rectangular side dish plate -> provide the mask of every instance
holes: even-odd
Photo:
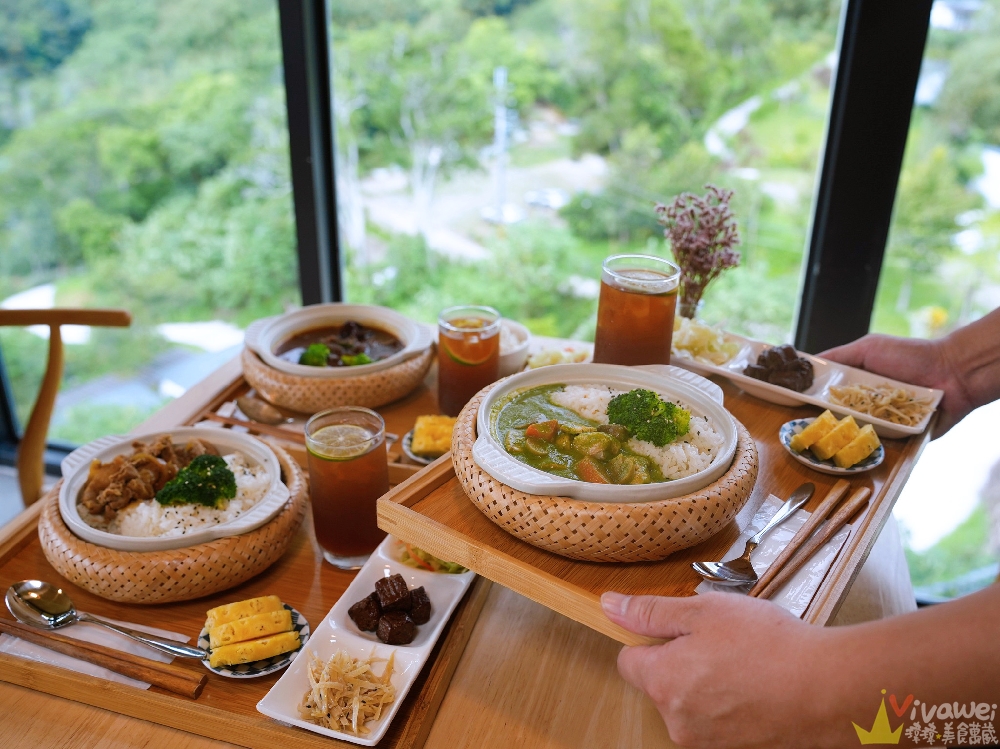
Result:
[[[685,351],[673,349],[671,363],[691,370],[704,376],[718,375],[726,378],[746,392],[763,400],[785,406],[812,405],[843,416],[850,415],[862,424],[870,423],[880,437],[901,438],[922,433],[926,428],[943,395],[941,390],[913,385],[799,352],[814,365],[814,381],[812,387],[802,393],[744,375],[743,371],[748,364],[756,363],[758,355],[771,345],[726,332],[726,339],[740,345],[739,351],[726,363],[718,365],[693,357]],[[833,403],[830,399],[830,388],[862,384],[874,386],[885,383],[909,390],[918,396],[931,398],[931,409],[916,426],[906,426],[868,415]]]
[[[400,561],[398,556],[399,542],[392,536],[387,536],[325,618],[315,627],[309,640],[286,671],[257,705],[258,711],[275,720],[334,738],[366,746],[373,746],[381,740],[429,656],[445,625],[476,576],[472,571],[459,574],[437,573],[411,567]],[[395,700],[388,705],[378,721],[368,723],[369,734],[362,736],[326,728],[304,719],[298,709],[309,689],[308,670],[314,654],[325,663],[340,649],[357,659],[365,659],[371,655],[382,660],[395,653],[393,674],[390,681],[395,689]],[[377,580],[397,573],[402,575],[410,589],[423,586],[431,601],[431,618],[426,624],[418,625],[415,639],[408,645],[393,646],[382,643],[373,632],[360,631],[347,614],[350,606],[372,593]],[[385,660],[373,666],[373,671],[381,676]]]

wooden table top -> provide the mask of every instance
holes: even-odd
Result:
[[[425,743],[425,747],[447,749],[462,747],[556,747],[673,746],[658,712],[644,695],[623,682],[615,670],[619,643],[502,587],[494,585]],[[197,749],[225,744],[6,683],[0,681],[0,719],[4,725],[2,746],[20,749],[71,744],[81,749],[112,745],[123,748],[157,746]],[[148,432],[184,423],[197,415],[240,375],[238,359],[228,363],[137,428]],[[434,371],[419,391],[382,411],[389,431],[409,431],[417,414],[434,412]],[[889,440],[889,455],[905,454],[906,459],[872,477],[874,484],[898,497],[924,439],[917,437],[910,443]],[[785,455],[761,455],[761,477],[769,470],[805,471]],[[741,419],[754,418],[742,405]]]

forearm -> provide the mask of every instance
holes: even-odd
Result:
[[[829,699],[824,720],[841,734],[830,743],[835,746],[840,737],[853,734],[852,722],[870,730],[885,689],[887,715],[893,729],[903,724],[935,722],[939,732],[945,724],[931,707],[956,702],[968,708],[970,703],[994,705],[1000,703],[1000,585],[995,584],[976,594],[907,615],[862,625],[827,630],[822,673],[829,678]],[[892,695],[903,714],[898,717],[889,700]],[[907,695],[913,695],[913,703],[903,711]],[[993,717],[994,728],[1000,727],[1000,722]],[[958,717],[954,722],[956,727],[963,719]]]
[[[1000,398],[1000,307],[981,319],[953,332],[941,342],[943,353],[957,382],[974,408]]]

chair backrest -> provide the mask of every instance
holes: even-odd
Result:
[[[128,327],[131,323],[131,317],[128,311],[117,309],[89,309],[55,308],[49,309],[0,310],[0,327],[17,326],[48,325],[50,330],[48,359],[44,376],[30,416],[18,446],[17,465],[19,482],[23,501],[26,506],[40,499],[44,474],[44,454],[48,429],[61,379],[63,367],[63,354],[60,327],[67,324],[101,327]]]

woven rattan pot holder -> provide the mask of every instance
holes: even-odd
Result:
[[[275,405],[306,414],[311,414],[329,408],[348,405],[376,408],[406,396],[420,385],[426,375],[434,355],[434,346],[424,352],[395,366],[366,375],[338,378],[302,377],[278,371],[267,365],[253,352],[245,348],[242,353],[243,376],[263,397]]]
[[[452,454],[455,471],[467,495],[488,518],[510,534],[539,548],[574,559],[599,562],[630,562],[662,560],[673,552],[701,543],[723,529],[749,499],[757,477],[758,457],[753,439],[743,425],[737,421],[738,442],[732,466],[722,477],[698,492],[662,501],[636,504],[586,502],[564,497],[525,494],[501,483],[479,468],[472,458],[472,448],[476,438],[476,418],[480,402],[491,386],[481,391],[468,403],[459,416],[452,439]]]
[[[290,496],[283,509],[268,523],[250,532],[190,547],[154,552],[136,552],[118,551],[86,542],[73,535],[62,520],[58,506],[59,483],[45,496],[38,527],[43,553],[55,569],[69,581],[101,597],[119,602],[149,604],[190,600],[228,589],[264,571],[283,555],[303,520],[307,509],[308,491],[303,471],[282,448],[269,444],[279,460],[283,479],[289,488]]]

